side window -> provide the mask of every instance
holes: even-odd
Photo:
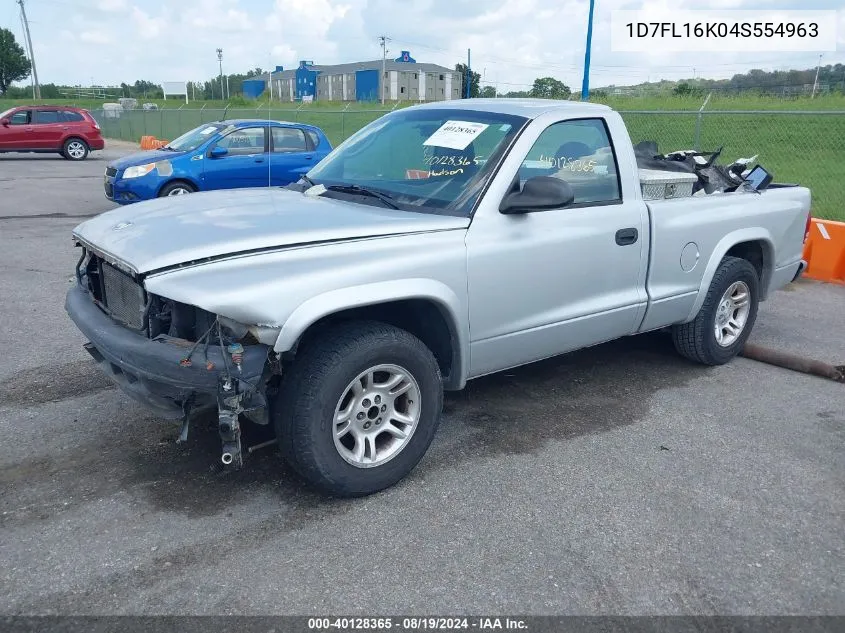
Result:
[[[30,123],[30,117],[31,115],[30,111],[18,111],[11,117],[10,122],[11,125],[26,125]]]
[[[59,112],[54,110],[35,110],[35,124],[55,124],[60,122]]]
[[[64,121],[73,123],[82,122],[86,119],[79,113],[70,111],[65,111],[61,114],[63,114]]]
[[[226,148],[231,155],[250,155],[263,153],[265,146],[265,127],[255,127],[235,130],[217,142],[217,146]]]
[[[301,129],[272,127],[273,149],[273,153],[303,152],[307,150],[305,135]]]
[[[311,141],[312,148],[317,149],[320,145],[320,138],[317,133],[311,130],[306,130],[306,134],[307,134]]]
[[[560,122],[549,126],[539,137],[523,162],[519,174],[521,183],[534,176],[551,176],[563,179],[572,186],[575,196],[574,203],[609,203],[621,200],[617,165],[605,124],[602,119],[584,119]]]

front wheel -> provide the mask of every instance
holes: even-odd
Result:
[[[67,160],[78,161],[84,160],[89,155],[89,148],[86,142],[80,139],[72,138],[66,141],[63,146],[62,154]]]
[[[718,365],[727,363],[740,353],[750,335],[757,316],[759,297],[759,280],[757,270],[746,260],[733,257],[725,257],[715,274],[700,311],[693,321],[673,327],[673,338],[676,349],[682,355],[701,364]]]
[[[338,326],[322,333],[318,339],[300,349],[287,376],[283,376],[282,387],[273,410],[277,434],[283,456],[300,475],[317,488],[329,494],[342,497],[364,496],[392,486],[411,472],[426,452],[436,432],[442,409],[443,391],[439,367],[432,353],[419,339],[399,328],[377,322],[356,322]]]
[[[172,196],[185,195],[196,192],[196,189],[188,183],[182,182],[174,182],[168,184],[162,188],[159,194],[159,197],[168,197]]]

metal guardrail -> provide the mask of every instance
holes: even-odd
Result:
[[[709,110],[703,109],[687,111],[666,111],[638,110],[620,111],[634,143],[645,140],[656,141],[661,152],[696,148],[710,152],[722,146],[725,161],[758,155],[758,161],[773,173],[777,181],[795,183],[810,187],[813,193],[813,213],[815,217],[845,220],[845,163],[842,152],[842,140],[845,136],[845,111]],[[107,117],[103,110],[92,111],[106,137],[136,142],[147,135],[170,140],[193,128],[224,116],[224,109],[163,109],[155,111],[134,110],[121,112],[118,117]],[[258,117],[254,108],[230,108],[225,118],[267,118],[313,124],[323,129],[335,146],[361,128],[392,110],[386,109],[349,109],[326,110],[301,105],[297,107],[262,109]]]

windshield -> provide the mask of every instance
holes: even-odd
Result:
[[[404,109],[384,116],[357,132],[308,172],[307,177],[311,182],[329,187],[356,185],[387,195],[396,206],[412,210],[468,215],[500,159],[527,119],[498,113],[445,108]],[[371,198],[358,197],[362,202],[373,203]]]
[[[12,108],[0,113],[0,119],[6,118],[10,116],[11,114],[16,108]]]
[[[167,144],[165,147],[178,151],[190,151],[197,148],[208,140],[226,126],[222,123],[215,122],[202,125],[188,132]]]

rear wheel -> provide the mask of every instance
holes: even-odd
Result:
[[[692,322],[674,326],[672,330],[675,347],[680,354],[694,361],[709,365],[720,365],[728,362],[740,353],[751,332],[757,316],[759,297],[759,282],[757,270],[746,260],[727,256],[721,263],[715,274],[700,311]]]
[[[89,148],[87,144],[84,140],[77,138],[71,138],[64,142],[62,154],[66,159],[74,161],[80,161],[86,159],[89,153]]]
[[[300,475],[323,492],[342,497],[363,496],[391,486],[409,474],[428,449],[437,428],[442,408],[443,392],[439,367],[431,351],[418,339],[406,331],[389,325],[373,322],[359,322],[341,325],[322,333],[319,338],[299,351],[289,372],[283,379],[281,391],[273,409],[277,434],[283,456]]]
[[[196,188],[188,183],[179,181],[170,183],[161,189],[158,197],[165,197],[181,195],[185,195],[196,192]]]

